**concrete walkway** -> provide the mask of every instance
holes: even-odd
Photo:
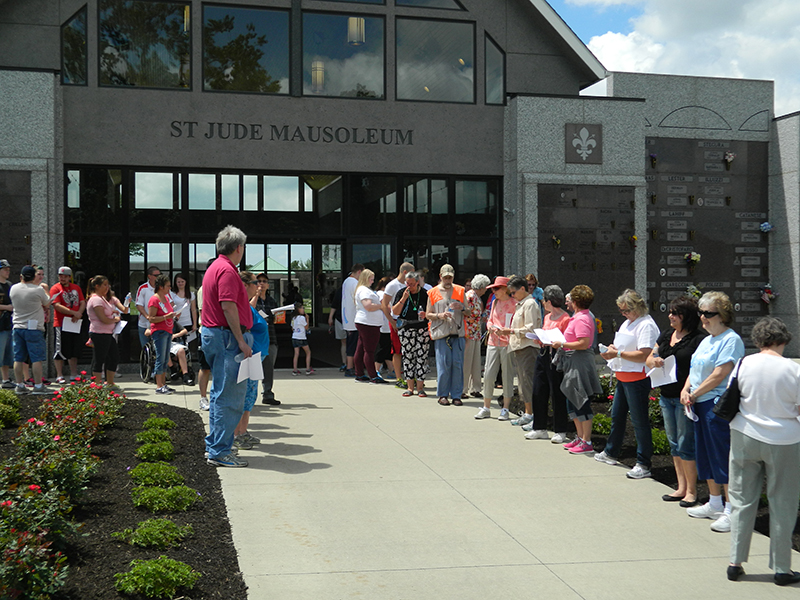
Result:
[[[798,598],[798,588],[774,586],[767,564],[768,538],[755,533],[746,576],[736,584],[725,579],[730,535],[710,532],[710,520],[690,519],[682,508],[660,500],[669,489],[652,480],[628,481],[623,468],[603,465],[586,456],[574,456],[547,441],[529,441],[510,423],[472,419],[480,403],[466,400],[463,407],[438,407],[432,381],[428,385],[429,398],[404,398],[396,387],[358,384],[332,369],[310,377],[292,377],[289,371],[277,372],[275,390],[282,407],[255,406],[249,431],[263,442],[253,450],[240,453],[251,465],[243,469],[219,469],[240,564],[252,600],[425,599],[547,598],[604,600],[702,598],[750,599]],[[195,386],[163,399],[128,374],[119,383],[133,397],[164,401],[197,411],[199,395]],[[795,556],[794,567],[800,570],[800,557]]]

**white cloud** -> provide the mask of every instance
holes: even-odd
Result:
[[[622,4],[641,6],[642,13],[630,21],[632,32],[627,34],[610,32],[592,38],[588,46],[608,70],[775,80],[775,109],[777,116],[800,109],[800,71],[795,64],[800,53],[800,3],[796,0],[569,0],[570,4],[602,8]]]

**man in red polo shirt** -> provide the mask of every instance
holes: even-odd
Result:
[[[57,375],[56,383],[65,384],[66,380],[63,374],[64,360],[67,360],[73,377],[77,376],[78,357],[81,349],[80,344],[80,333],[63,331],[62,328],[64,319],[68,319],[75,323],[81,322],[86,305],[83,293],[79,286],[71,282],[72,274],[70,267],[63,266],[58,269],[58,283],[51,287],[49,294],[54,311],[55,354],[54,359]]]
[[[216,241],[218,256],[205,273],[202,284],[203,290],[202,328],[201,337],[203,354],[211,369],[212,377],[209,414],[209,433],[206,438],[207,462],[212,465],[227,467],[246,467],[248,463],[231,452],[235,429],[244,411],[244,404],[247,385],[245,381],[237,383],[239,363],[252,355],[252,336],[249,332],[253,319],[246,289],[236,269],[243,256],[246,236],[240,229],[229,225],[220,232]]]

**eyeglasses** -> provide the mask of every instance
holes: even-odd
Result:
[[[251,280],[247,282],[247,285],[257,285],[258,281],[256,280]]]
[[[619,311],[621,314],[626,315],[631,313],[632,311],[629,309],[624,309],[620,308]]]
[[[701,310],[697,312],[700,317],[705,317],[706,319],[710,319],[720,314],[719,312],[707,311],[705,311]]]
[[[257,282],[260,283],[266,283],[269,281],[266,279],[258,279]]]

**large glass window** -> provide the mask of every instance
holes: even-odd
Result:
[[[297,177],[273,176],[266,176],[263,178],[264,184],[264,200],[263,211],[271,211],[296,212],[299,210],[299,186]]]
[[[85,6],[61,26],[61,48],[62,52],[61,61],[61,79],[63,85],[86,85],[87,81],[87,10]]]
[[[338,175],[326,175],[303,175],[302,179],[306,190],[310,189],[312,194],[312,207],[316,207],[316,216],[319,229],[319,233],[338,235],[342,233],[342,211],[344,194],[343,189],[343,178]]]
[[[350,16],[314,13],[303,13],[303,92],[308,95],[383,99],[385,95],[384,74],[384,22],[382,18],[357,15]]]
[[[190,72],[191,55],[190,16],[190,5],[185,3],[126,0],[99,0],[99,29],[100,85],[169,88],[189,88],[191,83]]]
[[[216,210],[217,206],[216,201],[216,176],[213,174],[189,174],[189,210]]]
[[[474,25],[470,23],[398,18],[396,24],[397,99],[469,103],[474,102]]]
[[[139,209],[173,209],[175,204],[175,196],[174,192],[176,176],[172,173],[140,172],[136,172],[134,178],[134,208]]]
[[[203,48],[203,77],[205,90],[255,92],[289,94],[289,13],[284,11],[224,6],[204,5]]]
[[[450,227],[448,220],[448,187],[447,180],[421,178],[417,179],[407,179],[404,186],[405,224],[404,228],[407,234],[414,236],[448,235]]]
[[[489,236],[493,237],[497,235],[497,203],[498,187],[496,179],[489,181],[455,181],[455,235],[473,236]]]
[[[504,104],[505,98],[505,56],[503,52],[488,35],[485,38],[485,100],[486,104]]]
[[[351,201],[350,220],[351,224],[350,233],[356,235],[396,234],[398,225],[397,216],[397,181],[395,177],[364,176],[351,178],[350,197]]]
[[[456,10],[464,10],[463,8],[457,0],[396,0],[396,4],[399,5],[413,6],[431,8],[438,8]]]

